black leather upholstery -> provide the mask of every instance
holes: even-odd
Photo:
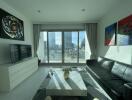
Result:
[[[123,78],[127,81],[132,82],[132,67],[128,66],[130,67],[127,67],[124,73],[124,74]]]
[[[132,83],[128,83],[124,84],[125,89],[124,87],[124,92],[123,96],[124,96],[126,100],[131,100],[132,98]]]
[[[115,62],[111,72],[116,75],[122,78],[123,78],[125,70],[126,70],[126,65],[123,65],[119,63]]]
[[[99,57],[96,61],[92,62],[94,63],[90,65],[87,63],[88,67],[97,74],[99,78],[98,78],[101,83],[103,84],[104,88],[107,88],[104,90],[108,90],[106,92],[112,96],[113,96],[113,100],[130,100],[127,98],[131,98],[132,96],[132,95],[128,94],[128,93],[132,93],[132,70],[132,66],[130,65],[125,64],[117,62],[113,60],[108,59],[103,57]],[[123,84],[127,84],[125,83],[129,83],[129,87],[131,87],[131,88],[128,88],[128,84],[126,85]],[[127,93],[127,96],[126,94]]]

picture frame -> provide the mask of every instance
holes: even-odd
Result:
[[[132,15],[130,15],[124,18],[119,21],[118,22],[118,27],[117,40],[117,45],[123,45],[121,46],[126,45],[132,45]]]
[[[113,23],[115,24],[112,24],[106,27],[105,30],[105,46],[112,46],[116,45],[116,39],[117,27],[117,23]]]
[[[24,41],[24,22],[18,18],[9,13],[4,10],[0,8],[0,38],[4,39],[19,40]]]

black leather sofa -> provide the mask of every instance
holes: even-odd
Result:
[[[125,64],[112,60],[102,57],[98,57],[98,59],[92,60],[87,60],[87,65],[88,65],[87,69],[92,75],[100,84],[112,99],[113,100],[132,100],[132,65],[129,65]]]

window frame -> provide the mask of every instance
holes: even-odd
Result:
[[[83,29],[79,29],[75,30],[77,29],[73,30],[74,29],[66,30],[68,29],[64,30],[60,29],[61,30],[56,29],[58,30],[54,29],[55,30],[41,30],[41,32],[47,32],[47,59],[48,61],[45,63],[41,63],[45,65],[50,65],[48,64],[53,65],[65,65],[63,64],[68,65],[70,64],[71,65],[79,64],[77,65],[85,65],[86,63],[87,62],[83,63],[80,63],[79,60],[79,32],[82,31],[86,31]],[[77,52],[77,62],[75,63],[65,63],[64,60],[64,32],[77,32],[78,35],[76,36],[78,37],[77,41],[78,45]],[[61,37],[62,35],[62,59],[61,63],[53,63],[49,62],[49,40],[48,37],[49,39],[49,34],[48,33],[50,32],[61,32],[62,33]]]

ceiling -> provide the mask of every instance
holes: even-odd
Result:
[[[121,0],[3,0],[7,3],[25,15],[25,16],[30,18],[33,23],[45,23],[43,22],[50,23],[58,23],[63,22],[63,23],[86,22],[92,22],[97,21],[102,17],[109,12],[109,10],[116,6],[119,2]]]

